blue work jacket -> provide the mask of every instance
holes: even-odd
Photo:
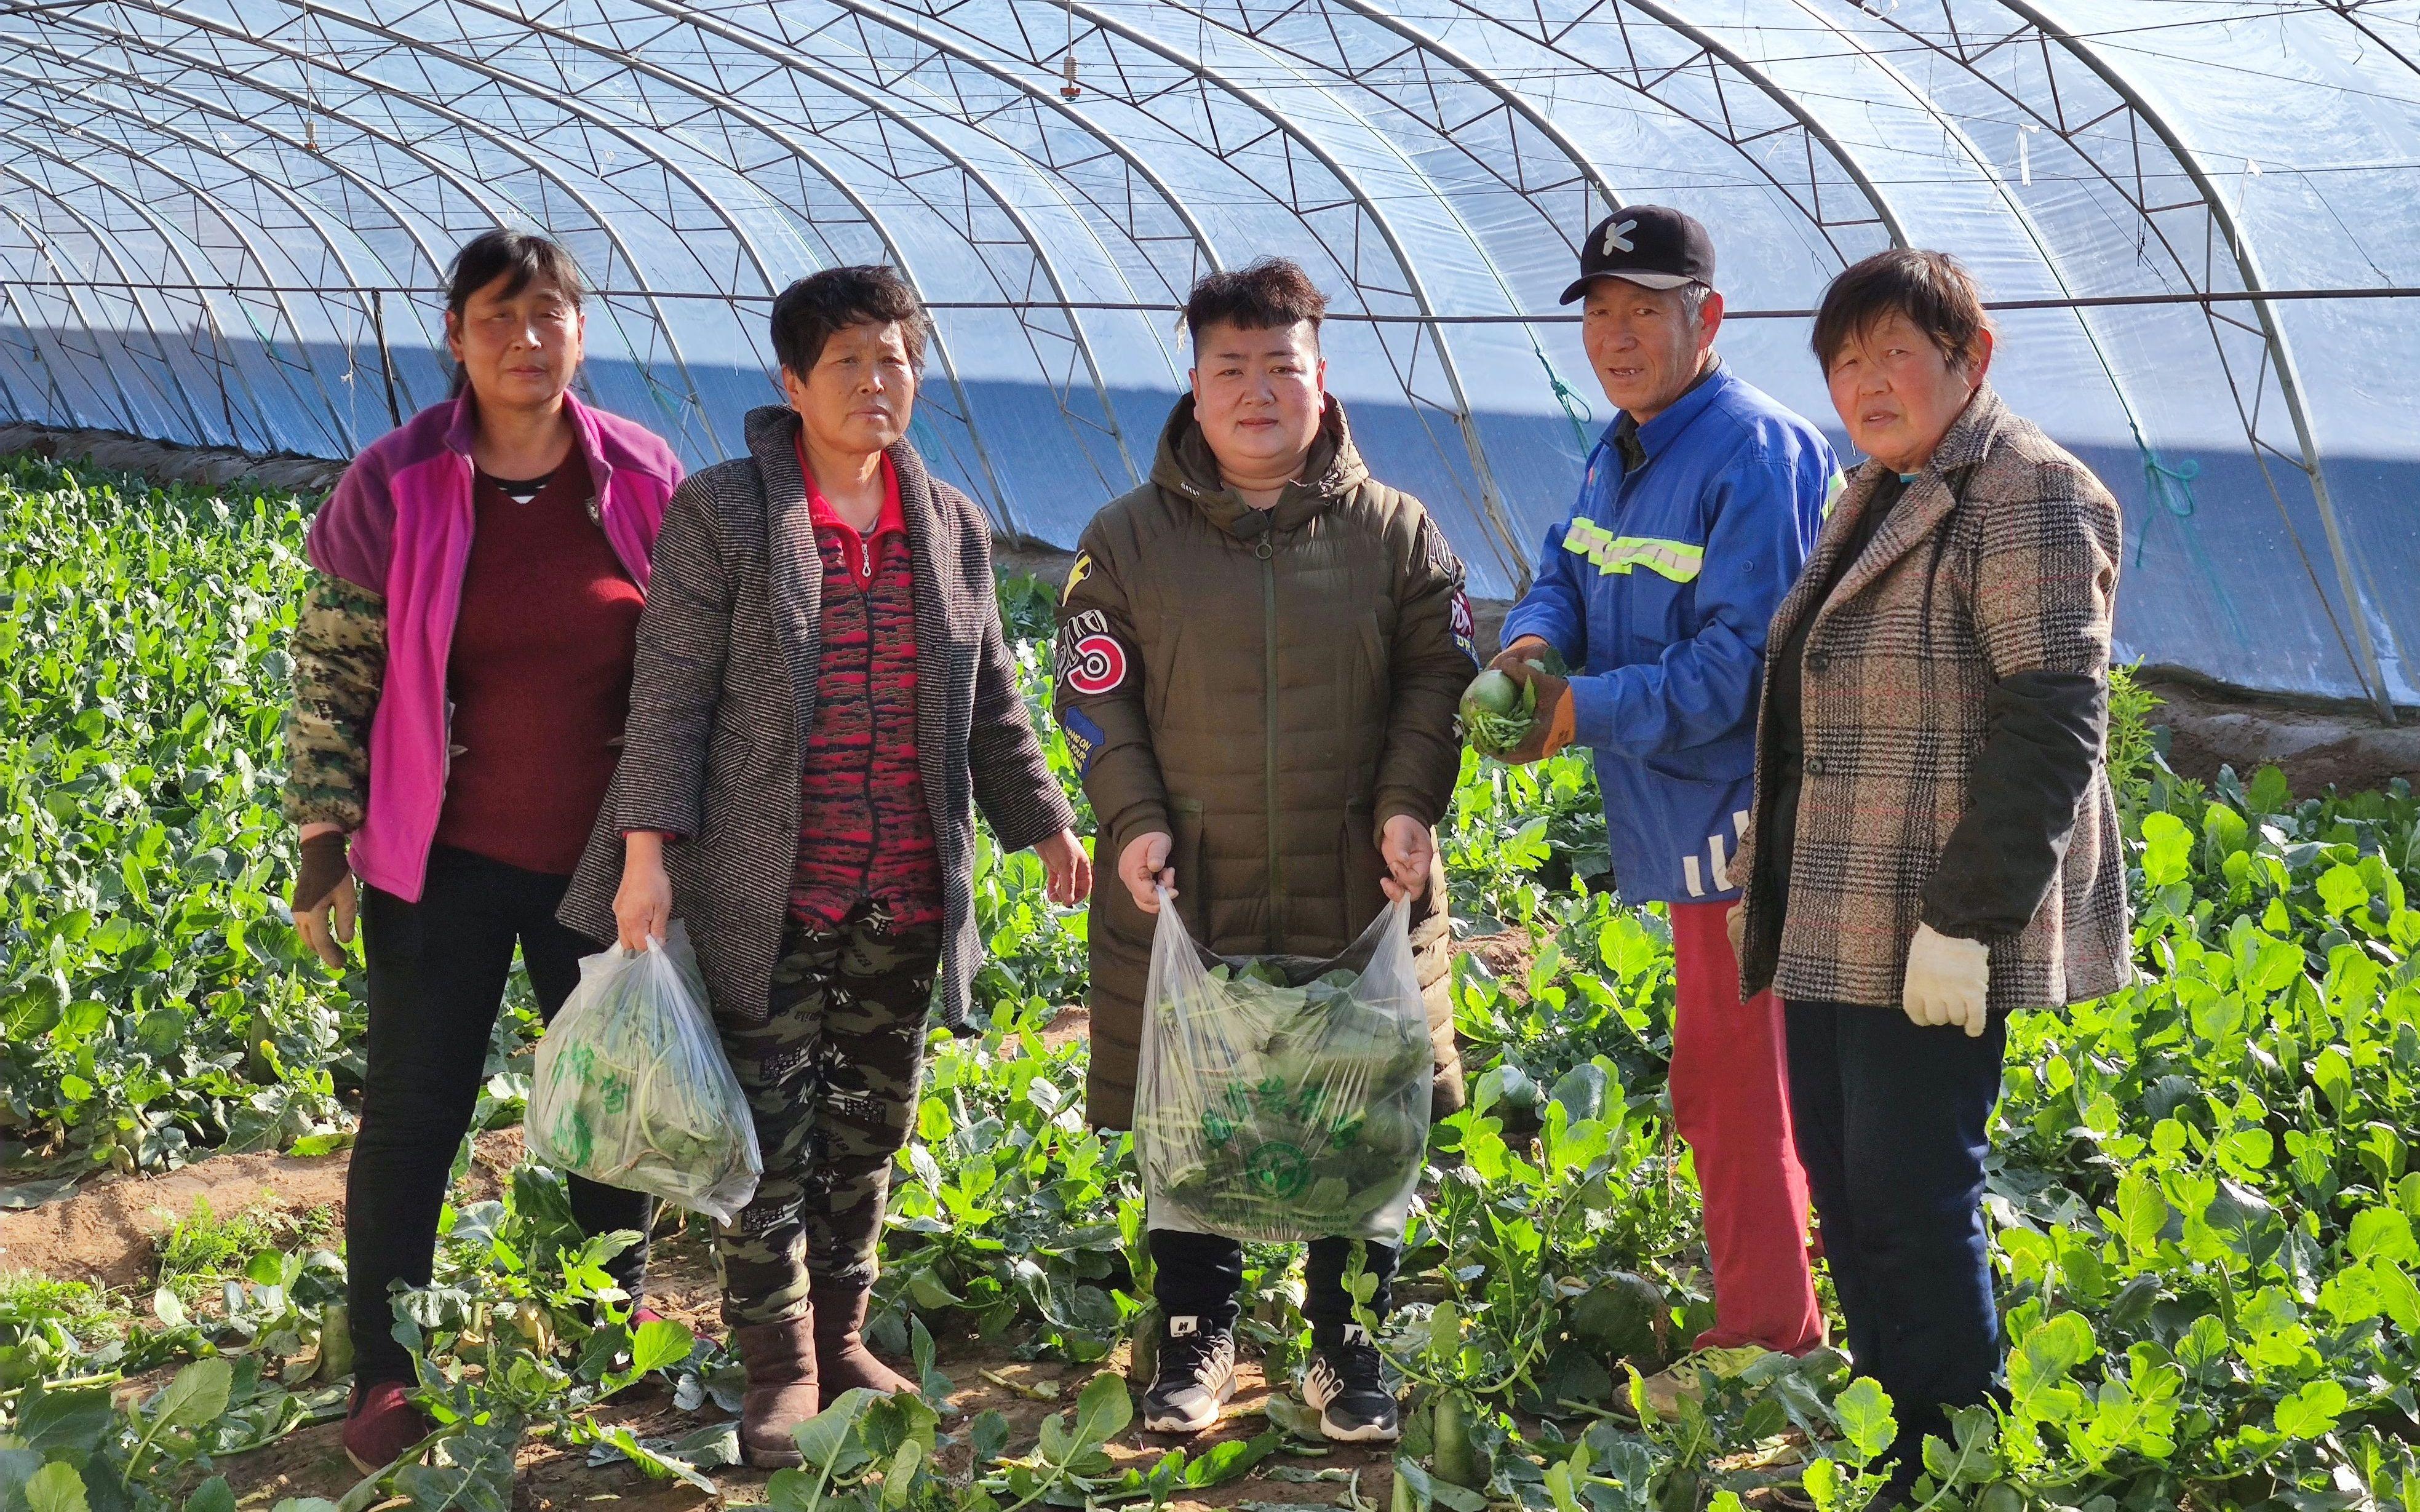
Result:
[[[1705,902],[1737,896],[1730,862],[1749,818],[1757,702],[1768,622],[1807,559],[1841,474],[1832,448],[1814,425],[1719,365],[1671,407],[1634,430],[1645,460],[1624,469],[1617,419],[1593,449],[1572,517],[1546,531],[1533,586],[1504,622],[1503,642],[1534,634],[1554,645],[1572,667],[1576,741],[1592,748],[1606,813],[1616,882],[1625,901]]]

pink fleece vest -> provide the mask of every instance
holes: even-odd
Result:
[[[421,896],[427,857],[443,802],[449,747],[446,668],[474,527],[473,443],[476,423],[469,393],[426,409],[362,452],[313,521],[305,549],[314,567],[384,596],[387,620],[387,663],[369,742],[369,780],[365,820],[349,842],[352,869],[366,883],[411,903]],[[644,426],[566,397],[566,403],[593,478],[599,521],[608,540],[644,594],[648,583],[651,552],[667,501],[681,478],[681,465],[664,441]]]

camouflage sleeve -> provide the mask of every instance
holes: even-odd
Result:
[[[367,793],[369,730],[380,698],[386,665],[386,614],[383,597],[338,577],[314,572],[306,591],[290,643],[294,697],[286,730],[287,770],[283,801],[285,816],[297,825],[332,821],[350,832],[363,822]]]

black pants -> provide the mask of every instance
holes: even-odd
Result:
[[[491,1034],[518,942],[543,1016],[551,1021],[579,980],[579,960],[603,948],[553,918],[569,878],[529,872],[460,850],[433,847],[421,901],[412,903],[374,887],[365,888],[363,918],[369,995],[362,1114],[349,1173],[346,1223],[349,1308],[356,1349],[357,1381],[411,1381],[410,1355],[392,1336],[390,1281],[424,1286],[430,1280],[437,1227],[453,1162],[475,1109]],[[569,1182],[572,1214],[590,1236],[624,1229],[646,1233],[654,1212],[650,1198],[572,1177]],[[644,1242],[607,1266],[616,1282],[637,1296],[646,1265]]]
[[[1925,1435],[1949,1437],[1946,1409],[1981,1404],[1994,1393],[2000,1363],[2000,1336],[1981,1202],[1991,1115],[2000,1095],[2007,1030],[2005,1015],[1994,1015],[1978,1039],[1954,1026],[1917,1026],[1898,1008],[1792,1001],[1786,1006],[1791,1094],[1796,1146],[1808,1180],[1856,1370],[1875,1378],[1896,1405],[1900,1486],[1915,1479]]]
[[[1200,1317],[1213,1328],[1232,1328],[1239,1312],[1238,1293],[1244,1279],[1244,1246],[1240,1242],[1224,1237],[1155,1228],[1147,1233],[1155,1270],[1155,1297],[1165,1317]],[[1309,1242],[1303,1312],[1313,1327],[1315,1341],[1337,1337],[1352,1318],[1352,1302],[1343,1286],[1355,1241],[1330,1237]],[[1399,1257],[1396,1247],[1373,1242],[1366,1243],[1364,1270],[1378,1279],[1371,1312],[1382,1319],[1391,1308],[1390,1282]]]

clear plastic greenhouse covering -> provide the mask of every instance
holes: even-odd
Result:
[[[445,392],[438,285],[454,248],[493,224],[542,227],[573,248],[593,284],[585,384],[596,400],[659,428],[693,466],[733,454],[745,409],[775,398],[764,324],[770,294],[804,272],[845,262],[895,263],[938,316],[915,440],[1011,534],[1067,546],[1097,505],[1142,476],[1189,363],[1171,316],[1196,276],[1274,253],[1301,260],[1333,299],[1327,369],[1376,471],[1429,501],[1488,595],[1516,593],[1544,529],[1568,510],[1585,452],[1608,417],[1558,296],[1585,229],[1611,205],[1676,203],[1714,229],[1730,308],[1721,349],[1753,381],[1836,430],[1807,342],[1807,312],[1844,264],[1894,242],[1955,251],[2002,305],[1997,380],[2009,400],[2094,465],[2128,509],[2119,654],[2261,689],[2420,702],[2420,301],[2392,294],[2420,282],[2420,0],[1286,0],[1269,5],[1107,0],[52,0],[0,11],[0,411],[25,422],[340,458]]]

